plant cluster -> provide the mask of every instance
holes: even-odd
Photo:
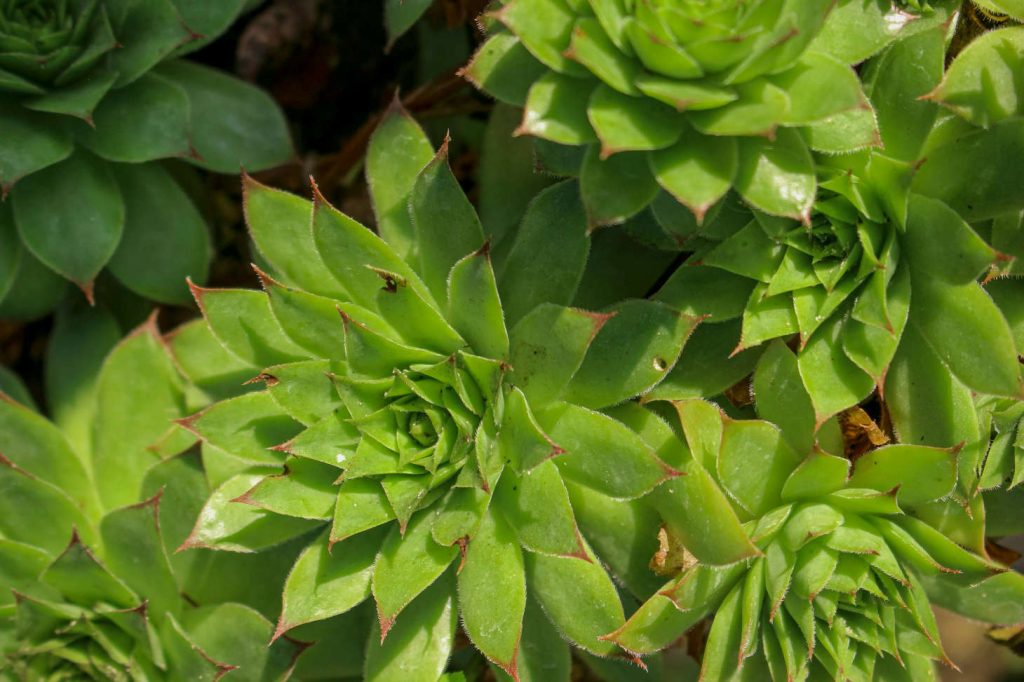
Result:
[[[53,331],[46,364],[47,417],[14,375],[0,375],[0,680],[363,679],[381,681],[574,680],[581,665],[596,679],[935,681],[939,664],[950,666],[933,607],[999,626],[1024,625],[1024,578],[1001,539],[1024,534],[1024,280],[1024,7],[1016,0],[977,2],[1000,23],[955,54],[949,47],[966,7],[953,0],[496,0],[480,21],[487,35],[461,75],[493,98],[471,195],[450,162],[450,138],[436,145],[396,98],[376,124],[363,159],[373,230],[334,207],[313,182],[310,201],[242,174],[243,207],[259,288],[205,287],[206,231],[167,157],[221,172],[276,164],[291,152],[278,111],[251,87],[177,57],[227,28],[247,3],[0,0],[0,121],[25,133],[0,144],[0,179],[11,196],[1,208],[0,311],[42,310],[55,302],[38,261],[87,290],[104,265],[126,286],[157,301],[175,301],[185,276],[200,315],[163,334],[154,315],[124,338],[111,313],[65,305]],[[393,42],[431,3],[386,3]],[[683,644],[698,660],[690,670],[667,654]]]

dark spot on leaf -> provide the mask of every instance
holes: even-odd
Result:
[[[666,371],[668,364],[665,359],[657,356],[653,360],[653,366],[657,371],[662,372]]]

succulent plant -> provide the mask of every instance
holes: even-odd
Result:
[[[847,2],[836,23],[829,23],[833,2],[570,2],[566,0],[509,0],[492,14],[498,24],[465,72],[468,78],[493,96],[525,107],[520,132],[550,143],[582,148],[581,161],[575,161],[590,219],[597,224],[617,223],[639,212],[663,190],[693,211],[698,221],[734,186],[748,203],[767,213],[807,220],[815,197],[815,176],[810,148],[834,153],[870,146],[877,140],[876,124],[856,73],[849,67],[898,37],[935,25],[949,12],[930,12],[909,22],[914,30],[895,31],[872,12],[884,3]],[[875,47],[866,54],[844,54],[848,40],[862,49],[870,35]],[[823,29],[841,35],[845,40],[814,40]]]
[[[943,651],[929,599],[990,622],[1019,622],[1024,616],[1020,607],[1024,578],[985,556],[966,550],[912,511],[951,494],[957,484],[959,448],[940,448],[900,443],[869,449],[853,461],[827,452],[815,442],[813,412],[800,384],[796,356],[776,340],[761,359],[752,381],[759,415],[780,421],[734,420],[724,416],[716,405],[697,400],[653,404],[653,410],[630,404],[612,412],[633,427],[674,467],[688,473],[653,493],[678,556],[677,574],[607,639],[640,655],[666,646],[708,615],[713,614],[702,662],[702,679],[843,680],[898,679],[937,679],[931,661],[950,662]],[[998,611],[975,611],[985,590],[1005,607]],[[679,429],[660,417],[678,420]]]
[[[347,611],[372,595],[380,622],[367,651],[366,677],[390,680],[415,659],[424,680],[441,675],[451,650],[457,613],[474,645],[509,675],[539,668],[564,645],[550,639],[551,626],[526,607],[534,599],[568,640],[599,656],[617,651],[596,636],[624,619],[616,589],[586,540],[576,520],[567,488],[582,486],[605,498],[637,498],[677,474],[630,430],[597,410],[648,390],[670,369],[696,320],[658,303],[634,299],[597,314],[537,298],[546,285],[507,277],[501,294],[488,245],[474,211],[448,168],[445,145],[435,156],[422,132],[403,113],[393,108],[376,137],[368,170],[382,238],[330,206],[314,187],[313,204],[245,178],[245,213],[251,234],[270,273],[257,269],[265,291],[192,288],[206,320],[202,334],[217,339],[232,362],[249,369],[260,389],[222,400],[179,422],[202,440],[204,452],[234,467],[206,504],[184,546],[251,553],[301,535],[306,545],[283,588],[283,607],[276,634]],[[527,226],[550,208],[583,216],[574,184],[563,182],[538,196],[517,238],[538,239]],[[555,252],[547,276],[558,280],[568,254]],[[401,239],[410,226],[416,239]]]
[[[187,301],[187,291],[181,283],[186,275],[203,278],[210,253],[203,219],[184,190],[158,159],[182,159],[215,172],[235,172],[241,163],[252,170],[280,164],[292,154],[284,117],[265,93],[223,73],[177,58],[227,29],[246,4],[241,0],[218,3],[212,10],[183,0],[128,3],[117,0],[7,0],[0,5],[0,125],[6,132],[0,148],[0,189],[7,204],[0,209],[0,297],[5,315],[31,316],[47,310],[64,291],[63,276],[91,295],[94,278],[105,265],[130,289],[163,302]]]
[[[891,46],[863,69],[879,119],[885,149],[817,157],[817,171],[821,188],[808,223],[738,210],[711,223],[714,233],[693,233],[686,245],[693,252],[655,297],[691,315],[706,315],[720,333],[712,337],[709,325],[699,332],[674,372],[654,392],[653,397],[676,399],[717,394],[750,372],[765,341],[775,338],[795,339],[802,383],[811,396],[818,424],[865,399],[879,386],[895,402],[897,426],[906,418],[923,419],[917,410],[901,409],[920,383],[906,382],[906,357],[938,356],[932,371],[951,373],[966,386],[981,393],[1017,397],[1022,393],[1012,324],[1019,318],[1013,307],[996,305],[978,279],[1014,270],[1013,246],[1019,233],[1019,212],[1001,217],[999,224],[972,225],[941,200],[915,192],[917,159],[927,157],[919,174],[937,163],[926,151],[937,108],[914,98],[933,89],[941,74],[942,32],[935,30],[914,35]],[[729,382],[705,381],[714,391],[693,392],[697,372],[720,372]],[[715,362],[688,363],[686,353],[700,354],[706,339],[717,347]],[[1006,302],[1019,287],[1013,282],[989,282]],[[966,334],[972,341],[957,349],[956,334]],[[974,362],[981,346],[986,348],[983,366]],[[952,172],[956,163],[949,157],[942,172]],[[940,136],[945,122],[938,122],[931,135]],[[979,435],[963,434],[961,439],[976,441]],[[889,371],[895,361],[901,371]]]
[[[27,407],[0,392],[0,484],[4,488],[0,532],[0,680],[42,680],[215,679],[232,669],[242,679],[286,676],[304,645],[285,639],[266,649],[272,623],[254,609],[238,602],[197,606],[183,595],[182,582],[166,552],[158,516],[174,525],[175,508],[160,510],[161,494],[135,505],[110,507],[117,502],[93,486],[93,468],[57,427]],[[159,341],[145,333],[128,338],[111,357],[110,372],[118,372],[116,365],[138,360]],[[160,386],[160,378],[147,379],[149,389]],[[120,434],[131,439],[131,429]]]

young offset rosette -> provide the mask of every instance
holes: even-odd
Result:
[[[0,218],[0,316],[29,317],[48,312],[61,297],[70,279],[91,298],[94,279],[106,265],[128,289],[162,302],[183,303],[189,299],[184,277],[204,278],[210,253],[204,220],[184,190],[162,165],[149,162],[175,157],[216,172],[237,172],[240,163],[252,171],[285,162],[292,152],[282,112],[264,92],[229,75],[176,57],[200,47],[227,29],[248,4],[241,0],[227,0],[210,5],[179,0],[124,2],[120,0],[6,0],[0,4],[0,131],[0,193],[5,201]]]
[[[492,35],[465,70],[467,77],[494,97],[525,107],[520,132],[552,144],[579,148],[583,160],[576,159],[582,194],[593,223],[618,223],[645,208],[662,189],[691,210],[698,220],[733,187],[752,205],[768,213],[806,219],[815,196],[814,168],[809,149],[847,151],[877,143],[877,131],[873,114],[851,65],[869,55],[845,55],[833,41],[814,40],[827,24],[834,1],[641,0],[617,2],[552,0],[507,0],[493,14]],[[842,23],[858,36],[876,27],[872,21]],[[891,29],[883,36],[888,43],[895,35]],[[851,2],[855,14],[865,3]]]
[[[683,556],[675,576],[633,614],[624,626],[606,638],[639,655],[663,648],[710,614],[712,621],[702,661],[702,679],[806,680],[935,679],[932,660],[949,663],[941,644],[929,600],[985,621],[1014,623],[1024,621],[1024,577],[978,553],[965,549],[914,511],[952,494],[956,486],[960,449],[897,444],[869,450],[854,461],[828,453],[815,442],[813,416],[806,394],[800,396],[796,360],[787,346],[777,342],[769,348],[753,381],[759,414],[779,421],[730,420],[713,404],[697,400],[655,404],[654,412],[635,405],[613,411],[653,445],[667,462],[690,475],[665,484],[651,497],[664,517],[667,536]],[[979,609],[985,590],[1015,604],[999,611]]]
[[[606,498],[635,499],[678,474],[631,430],[597,410],[650,389],[673,364],[696,321],[652,301],[628,301],[598,314],[535,298],[545,285],[502,293],[478,217],[448,167],[445,145],[432,160],[424,134],[402,113],[392,110],[382,127],[386,144],[371,149],[371,186],[381,230],[387,241],[330,206],[314,187],[313,204],[245,178],[246,221],[270,272],[259,272],[265,291],[194,289],[210,333],[236,365],[248,366],[262,389],[225,399],[180,422],[203,440],[204,458],[229,472],[207,503],[184,546],[252,552],[301,535],[306,546],[285,582],[277,637],[294,627],[345,613],[372,595],[379,625],[370,638],[365,675],[371,679],[391,679],[405,665],[435,680],[448,664],[457,616],[476,648],[512,677],[569,657],[551,623],[572,643],[603,657],[617,650],[597,637],[625,618],[615,587],[578,525],[569,494],[577,485]],[[537,199],[578,205],[573,185],[563,183]],[[379,150],[385,149],[393,172],[378,174]],[[403,224],[415,238],[401,241]]]

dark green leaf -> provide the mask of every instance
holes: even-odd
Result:
[[[39,260],[79,285],[91,296],[92,281],[117,249],[125,222],[125,206],[114,175],[105,163],[86,152],[80,151],[63,162],[34,174],[20,183],[13,197],[15,222],[25,244]]]

